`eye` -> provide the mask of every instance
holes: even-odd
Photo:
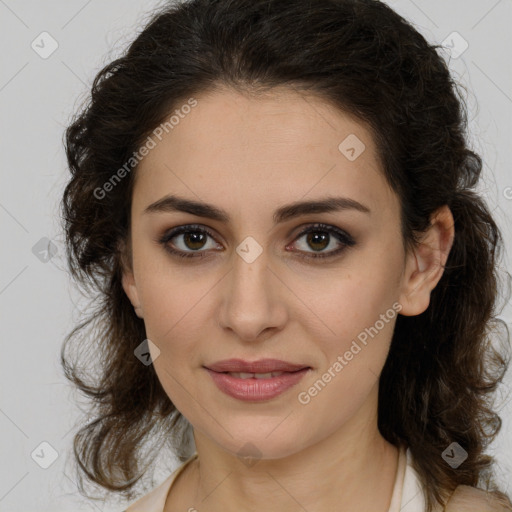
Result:
[[[297,243],[301,238],[306,237],[303,247],[308,246],[312,248],[312,253],[305,250],[295,251],[298,257],[311,259],[320,258],[334,257],[339,254],[348,247],[355,245],[354,239],[347,233],[333,226],[329,226],[324,224],[315,224],[302,231],[297,237],[293,244],[286,246],[287,249]],[[207,246],[208,237],[215,239],[214,235],[208,230],[198,225],[185,225],[174,229],[164,234],[158,241],[168,253],[183,258],[202,258],[207,256],[206,251],[213,248]],[[323,250],[332,245],[336,246],[336,242],[340,248],[328,251]],[[176,238],[179,243],[169,243]]]
[[[172,230],[164,235],[159,241],[168,252],[179,257],[188,258],[200,258],[205,257],[204,250],[209,248],[204,246],[208,236],[214,238],[212,233],[208,230],[197,225],[185,225]],[[182,237],[181,244],[178,244],[178,250],[175,249],[169,243],[172,239]],[[187,249],[192,249],[192,252],[187,252]]]
[[[328,258],[337,256],[348,247],[355,245],[355,240],[347,233],[333,226],[329,226],[324,224],[314,224],[299,234],[296,240],[300,240],[302,237],[306,237],[304,246],[313,248],[313,253],[299,251],[297,256],[301,258]],[[336,246],[336,240],[340,248],[328,251],[323,250],[332,245]]]

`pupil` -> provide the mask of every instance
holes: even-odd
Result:
[[[185,236],[185,242],[189,248],[194,249],[200,249],[204,243],[204,239],[203,241],[200,239],[204,237],[204,234],[200,233],[187,233]],[[194,244],[199,244],[199,246],[194,246]]]
[[[313,244],[319,244],[317,243],[323,244],[322,246],[318,248],[312,247],[313,249],[318,250],[324,249],[328,244],[325,243],[327,240],[329,236],[327,233],[322,233],[321,235],[315,234],[311,234],[311,232],[308,236],[308,243]]]

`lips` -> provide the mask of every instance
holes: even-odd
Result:
[[[306,365],[292,363],[276,359],[262,359],[257,361],[251,362],[240,359],[229,359],[206,365],[205,367],[213,371],[220,373],[257,374],[265,374],[281,372],[295,372],[309,367]]]
[[[264,359],[254,362],[250,362],[239,359],[229,359],[205,366],[206,370],[219,390],[233,398],[244,401],[253,402],[259,402],[274,399],[297,384],[312,369],[308,366],[275,359]]]
[[[235,378],[244,379],[256,378],[257,379],[267,379],[281,376],[286,372],[278,371],[277,372],[261,373],[236,372],[222,372],[228,374]],[[289,371],[285,373],[290,373]]]

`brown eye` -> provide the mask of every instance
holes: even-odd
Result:
[[[201,227],[192,225],[182,226],[172,230],[164,235],[158,242],[170,253],[175,256],[190,258],[197,257],[201,258],[205,256],[205,252],[208,248],[206,246],[208,237],[214,239],[213,235],[207,230]],[[178,243],[169,243],[174,239],[178,239]]]
[[[306,235],[306,238],[302,249],[300,249],[298,256],[302,258],[320,258],[333,257],[339,254],[347,248],[355,245],[355,241],[351,236],[335,227],[322,224],[316,224],[309,227],[300,234],[295,240],[298,240]],[[333,246],[333,250],[325,251],[329,246]],[[311,248],[313,251],[309,253],[308,248]],[[341,246],[338,250],[335,246]]]

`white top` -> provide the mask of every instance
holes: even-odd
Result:
[[[388,512],[425,512],[423,493],[418,476],[412,465],[412,457],[409,449],[405,449],[402,447],[399,451],[398,467],[390,505]],[[159,485],[147,494],[142,497],[128,507],[125,512],[163,512],[167,496],[171,488],[173,483],[186,466],[198,456],[196,452]],[[436,508],[433,512],[441,512],[442,508]]]

